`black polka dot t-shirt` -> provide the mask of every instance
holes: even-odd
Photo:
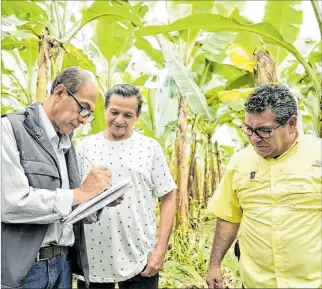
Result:
[[[112,173],[112,182],[116,183],[127,178],[132,177],[134,184],[133,188],[125,194],[123,202],[118,206],[104,209],[99,221],[93,224],[85,225],[86,246],[88,252],[90,275],[90,282],[117,282],[126,280],[140,273],[147,262],[147,256],[153,249],[156,243],[156,217],[155,212],[156,200],[176,188],[160,144],[156,141],[137,132],[133,131],[132,136],[124,141],[110,141],[105,139],[102,132],[85,138],[80,142],[77,152],[81,177],[85,179],[92,167],[88,159],[96,166],[103,165],[108,166]]]

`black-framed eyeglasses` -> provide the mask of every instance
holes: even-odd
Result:
[[[279,124],[272,128],[254,128],[254,129],[248,126],[244,123],[243,123],[241,127],[242,130],[247,136],[251,137],[253,134],[254,133],[261,138],[266,139],[270,138],[270,134],[276,129],[283,125],[284,124]]]
[[[73,98],[80,108],[81,109],[79,113],[80,116],[84,118],[87,118],[88,122],[92,122],[95,119],[91,110],[88,108],[82,105],[70,91],[65,85],[66,90],[68,94],[69,95]]]

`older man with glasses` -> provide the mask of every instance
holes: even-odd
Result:
[[[93,121],[95,119],[93,113],[90,108],[88,104],[81,104],[74,95],[70,91],[67,87],[65,87],[67,92],[75,101],[78,105],[80,109],[79,114],[79,116],[85,119],[87,119],[88,124],[89,123]]]
[[[238,231],[240,228],[240,275],[244,288],[320,288],[322,284],[321,274],[322,270],[322,182],[321,139],[300,133],[297,128],[297,106],[294,97],[286,87],[272,84],[259,87],[248,98],[245,105],[246,110],[245,121],[242,127],[243,132],[247,135],[251,145],[237,153],[230,161],[223,177],[207,208],[218,217],[207,279],[208,288],[224,288],[220,265],[227,251],[235,240]]]
[[[77,223],[73,229],[73,225],[63,225],[61,220],[71,212],[73,206],[89,200],[102,192],[111,185],[111,172],[106,168],[96,168],[91,170],[84,182],[80,183],[75,151],[71,141],[73,130],[80,125],[85,124],[94,119],[92,113],[94,109],[98,94],[94,78],[89,72],[76,67],[72,67],[63,71],[55,78],[49,95],[44,103],[36,103],[29,106],[23,112],[4,115],[1,120],[2,132],[2,158],[1,241],[1,288],[72,288],[72,269],[71,262],[76,273],[83,275],[88,282],[88,266],[84,235],[84,230],[82,222]]]

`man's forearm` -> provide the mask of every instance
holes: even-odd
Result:
[[[214,240],[210,260],[209,267],[219,267],[223,258],[235,239],[239,228],[239,224],[228,222],[219,218],[217,220]]]
[[[175,191],[173,190],[161,199],[161,206],[160,223],[160,227],[158,236],[158,240],[156,248],[160,249],[161,251],[165,252],[168,246],[169,238],[171,234],[173,227],[175,215],[176,207],[176,202]]]

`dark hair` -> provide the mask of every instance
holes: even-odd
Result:
[[[94,83],[95,79],[93,75],[88,71],[75,66],[68,68],[64,70],[59,74],[57,75],[52,84],[50,92],[51,96],[53,94],[55,89],[59,84],[63,84],[70,92],[74,94],[78,92],[82,87],[85,83],[89,81]]]
[[[110,101],[110,98],[113,94],[124,97],[131,97],[135,96],[137,99],[137,115],[139,115],[141,111],[143,99],[141,94],[139,90],[135,86],[128,84],[118,84],[109,89],[105,96],[105,110],[108,106]]]
[[[266,84],[256,88],[249,96],[246,101],[245,106],[246,112],[251,113],[263,113],[266,109],[270,109],[276,116],[276,122],[279,124],[285,124],[288,119],[293,115],[297,115],[297,104],[295,98],[287,87],[275,84]]]

